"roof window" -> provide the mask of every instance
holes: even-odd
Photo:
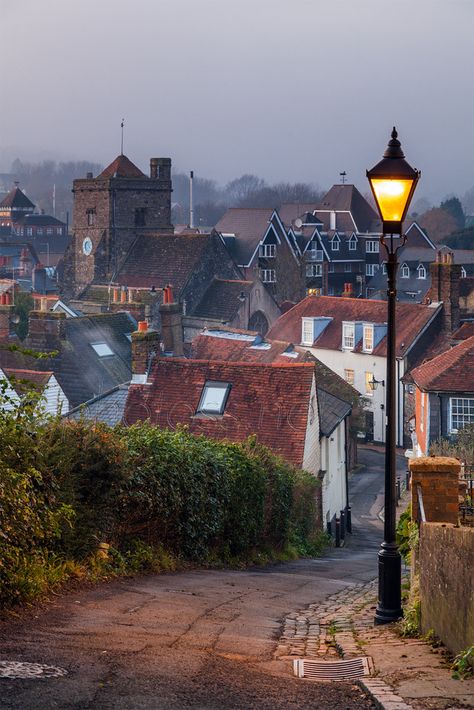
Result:
[[[230,391],[231,385],[228,383],[208,381],[204,386],[197,411],[197,413],[216,414],[220,415],[224,413],[225,408]]]
[[[105,357],[115,355],[107,343],[103,342],[96,342],[91,344],[91,346],[99,357]]]

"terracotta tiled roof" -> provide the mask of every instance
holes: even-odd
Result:
[[[241,294],[247,295],[251,290],[254,282],[242,280],[227,280],[214,278],[205,293],[203,297],[191,315],[207,318],[213,318],[230,322],[242,305],[240,300]]]
[[[270,208],[230,208],[219,221],[214,228],[223,235],[227,234],[235,235],[235,241],[233,244],[229,242],[228,247],[238,264],[244,266],[248,264],[258,243],[263,237],[269,225],[270,219],[274,210]]]
[[[198,266],[204,251],[210,243],[212,236],[208,234],[177,235],[173,234],[144,234],[138,236],[116,278],[117,283],[124,286],[149,288],[153,286],[158,289],[171,284],[176,298],[185,285],[194,269]]]
[[[6,195],[0,203],[0,208],[4,207],[15,208],[34,208],[35,206],[19,187],[16,186]]]
[[[189,354],[189,358],[208,360],[234,361],[285,364],[312,362],[315,369],[316,385],[320,387],[346,402],[353,402],[359,397],[359,393],[342,378],[316,358],[304,347],[294,347],[291,342],[264,339],[263,342],[260,336],[256,337],[252,340],[248,337],[237,338],[221,337],[208,330],[193,339]],[[253,335],[249,332],[243,331],[242,335]],[[226,328],[225,332],[229,333],[231,329]]]
[[[315,296],[308,296],[290,310],[283,314],[273,325],[268,334],[269,339],[287,340],[299,344],[301,341],[302,317],[331,317],[331,321],[314,343],[314,347],[340,350],[342,342],[342,321],[382,324],[387,321],[387,304],[383,301],[337,297]],[[397,334],[396,353],[398,357],[403,357],[419,334],[435,316],[442,306],[437,307],[407,303],[397,303]],[[374,348],[374,355],[386,356],[386,337]]]
[[[137,178],[145,178],[146,176],[138,167],[131,162],[127,156],[122,154],[114,158],[116,159],[98,175],[98,178],[122,177]]]
[[[257,337],[253,340],[236,337],[234,338],[214,336],[211,331],[207,336],[205,332],[192,339],[190,357],[194,359],[245,362],[288,364],[307,361],[307,353],[302,349],[295,350],[290,342],[267,341]],[[287,351],[292,351],[295,357],[282,354]]]
[[[18,394],[21,394],[30,389],[41,391],[47,384],[53,373],[52,371],[47,371],[43,372],[26,369],[20,369],[4,368],[3,371],[10,381],[13,387]]]
[[[412,379],[420,389],[427,391],[474,392],[474,335],[463,342],[420,366],[414,369],[411,373]]]
[[[470,321],[462,324],[452,335],[452,340],[456,341],[460,340],[464,340],[474,335],[474,321]]]
[[[258,440],[295,465],[302,465],[312,385],[314,375],[312,364],[270,365],[257,365],[253,363],[233,363],[159,358],[152,370],[150,385],[131,385],[125,411],[124,420],[128,425],[140,420],[149,419],[151,423],[166,428],[174,428],[179,424],[186,424],[192,433],[205,435],[212,438],[241,441],[253,434],[257,434]],[[196,415],[204,385],[209,381],[229,383],[231,387],[224,413],[220,416]]]

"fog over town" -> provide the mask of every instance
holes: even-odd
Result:
[[[473,185],[472,168],[474,155],[471,33],[474,19],[474,6],[470,0],[357,0],[199,0],[138,0],[134,2],[51,0],[21,0],[2,7],[2,38],[3,94],[9,105],[0,117],[0,170],[8,171],[13,160],[87,160],[106,165],[120,148],[120,121],[125,117],[125,152],[144,170],[150,154],[171,155],[175,168],[224,183],[247,172],[269,181],[310,182],[325,189],[337,181],[339,172],[345,170],[349,180],[365,191],[365,170],[379,154],[393,124],[397,124],[404,147],[424,175],[418,193],[434,203],[453,193],[461,196]]]

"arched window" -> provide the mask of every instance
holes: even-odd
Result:
[[[426,279],[426,269],[424,265],[422,264],[420,264],[417,269],[418,273],[418,279]]]
[[[404,278],[409,278],[410,276],[410,271],[408,265],[404,263],[401,267],[401,277]]]

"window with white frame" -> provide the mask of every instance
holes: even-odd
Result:
[[[408,265],[404,263],[401,268],[401,277],[404,278],[409,278],[410,276],[410,271]]]
[[[53,233],[53,228],[51,227],[47,227],[46,232],[47,235],[52,235]]]
[[[329,263],[328,266],[328,272],[330,273],[334,273],[335,270],[334,265],[333,263]]]
[[[357,237],[356,239],[355,235],[352,235],[348,242],[350,251],[355,251],[357,247]]]
[[[62,233],[62,227],[57,227],[56,230],[57,235],[61,235]]]
[[[455,433],[467,425],[474,424],[474,397],[460,398],[452,397],[450,400],[450,432]]]
[[[366,253],[379,253],[379,241],[377,240],[367,240],[366,243]]]
[[[26,232],[27,236],[31,236],[33,235],[33,231],[32,227],[27,227]]]
[[[364,324],[363,329],[363,352],[372,352],[373,348],[374,340],[374,331],[373,324]]]
[[[418,275],[418,279],[426,279],[426,269],[423,264],[420,264],[417,269]]]
[[[306,276],[309,277],[317,277],[322,276],[322,264],[307,264],[306,267]]]
[[[379,268],[379,264],[366,264],[366,276],[374,276],[376,272],[377,272]]]
[[[37,235],[43,235],[43,229],[42,227],[38,227],[37,230]]]
[[[331,241],[331,250],[334,251],[339,251],[340,244],[340,240],[338,236],[336,235],[335,234]]]
[[[344,378],[347,383],[351,385],[354,385],[355,377],[355,373],[353,369],[344,369]]]
[[[355,327],[354,323],[343,323],[342,343],[343,349],[347,349],[352,350],[355,344]]]
[[[467,277],[467,273],[465,267],[463,266],[461,266],[461,278],[465,278]]]
[[[274,244],[261,244],[259,250],[259,256],[263,258],[274,258],[276,253],[276,245]]]
[[[349,273],[352,271],[352,266],[350,262],[346,262],[344,265],[344,272]]]
[[[197,410],[197,413],[215,414],[219,415],[223,414],[229,394],[231,385],[228,383],[209,381],[205,383]]]
[[[421,391],[420,402],[420,429],[423,433],[424,429],[424,426],[426,409],[425,405],[426,401],[426,393],[422,392]]]
[[[310,247],[308,250],[308,256],[311,260],[316,261],[322,261],[323,259],[323,252],[322,250],[317,248],[317,242],[313,241],[310,245]]]
[[[314,319],[310,318],[302,318],[302,345],[313,345],[314,341]]]
[[[385,276],[387,273],[386,263],[384,261],[381,266],[382,268],[382,272]]]
[[[276,271],[273,269],[261,269],[260,272],[261,279],[263,283],[275,283],[276,281]]]

